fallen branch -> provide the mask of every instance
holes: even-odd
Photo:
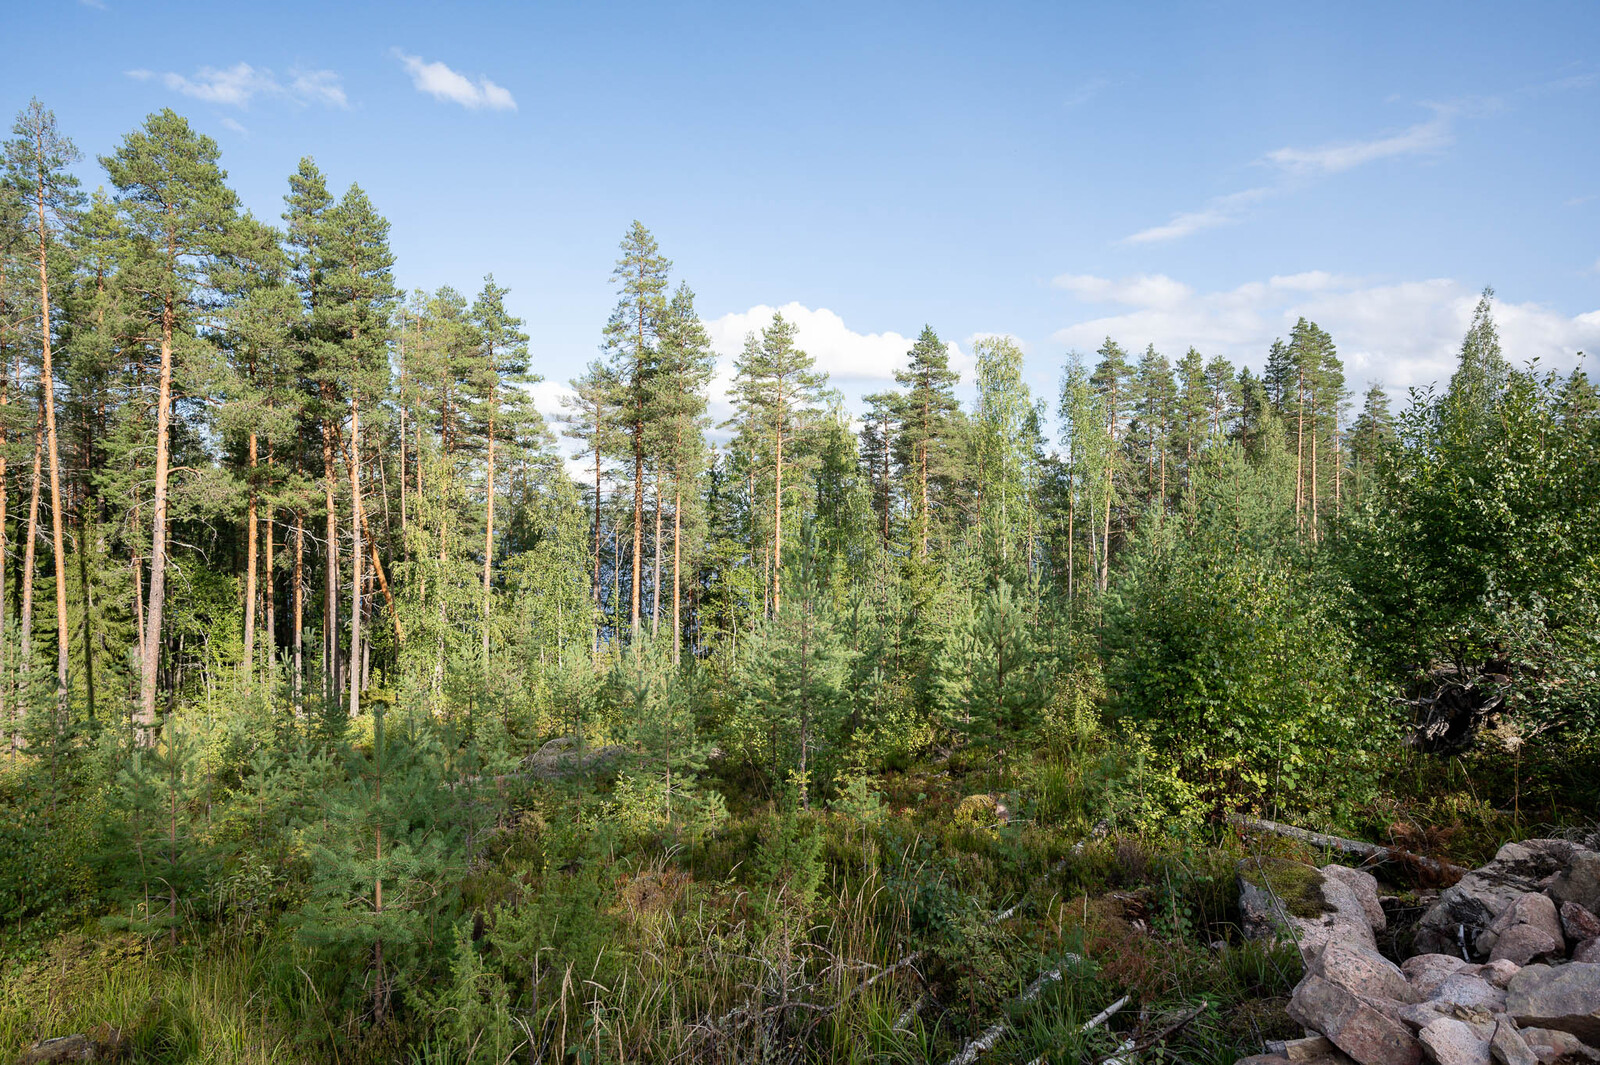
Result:
[[[1125,1006],[1130,1000],[1130,996],[1124,995],[1079,1028],[1080,1033],[1085,1033],[1102,1025]],[[1047,1056],[1040,1055],[1028,1063],[1028,1065],[1044,1065]],[[1132,1044],[1126,1041],[1118,1051],[1130,1048]]]
[[[960,1052],[951,1059],[948,1065],[973,1065],[980,1053],[992,1049],[1010,1026],[1008,1021],[1001,1020],[992,1025],[964,1046]],[[1033,1001],[1050,984],[1062,979],[1062,969],[1053,969],[1042,973],[1013,1001],[1013,1005],[1024,1005]],[[1083,961],[1079,955],[1068,954],[1065,958],[1069,964]]]
[[[1333,836],[1267,820],[1239,815],[1230,815],[1229,822],[1252,831],[1269,833],[1292,839],[1320,848],[1362,858],[1364,864],[1391,862],[1417,866],[1441,877],[1460,877],[1470,871],[1451,863],[1439,861],[1396,847],[1389,847]]]

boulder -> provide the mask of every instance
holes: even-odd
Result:
[[[1494,987],[1504,990],[1508,987],[1510,979],[1520,970],[1520,966],[1508,960],[1502,959],[1485,964],[1479,974],[1488,980]]]
[[[1493,1065],[1490,1040],[1482,1038],[1470,1025],[1451,1017],[1441,1017],[1422,1029],[1418,1038],[1435,1065]]]
[[[1582,941],[1574,948],[1571,954],[1571,961],[1595,964],[1600,963],[1600,936]]]
[[[1239,866],[1241,924],[1247,937],[1292,939],[1308,962],[1318,957],[1329,942],[1337,940],[1356,943],[1376,951],[1376,940],[1366,912],[1354,890],[1341,880],[1326,875],[1312,866],[1280,859],[1246,859]]]
[[[1467,1011],[1478,1010],[1492,1013],[1504,1010],[1507,996],[1505,991],[1492,985],[1481,972],[1470,974],[1464,972],[1450,975],[1428,996],[1430,1000],[1456,1010]]]
[[[1557,903],[1575,902],[1592,913],[1600,913],[1600,854],[1588,849],[1574,846],[1574,852],[1563,870],[1558,873],[1546,889],[1550,897]]]
[[[1385,999],[1404,1004],[1418,1002],[1421,996],[1408,981],[1402,969],[1373,949],[1352,941],[1334,940],[1329,942],[1308,968],[1308,978],[1320,977],[1348,991],[1369,999]]]
[[[1365,912],[1368,922],[1375,931],[1384,931],[1387,926],[1387,918],[1380,901],[1377,882],[1372,873],[1338,864],[1328,864],[1319,870],[1327,877],[1340,881],[1351,889]]]
[[[1535,839],[1503,845],[1490,863],[1465,875],[1458,883],[1443,891],[1435,904],[1423,915],[1415,929],[1414,948],[1423,953],[1457,953],[1463,936],[1468,945],[1520,896],[1541,890],[1547,878],[1566,870],[1575,857],[1594,853],[1565,840]],[[1580,883],[1572,888],[1575,894],[1583,887]]]
[[[1583,1062],[1600,1063],[1600,1052],[1588,1046],[1569,1032],[1535,1027],[1523,1027],[1519,1033],[1541,1063],[1547,1065],[1563,1062],[1576,1064]]]
[[[1508,1019],[1498,1019],[1490,1045],[1492,1056],[1501,1065],[1539,1065],[1538,1058]]]
[[[99,1060],[98,1047],[85,1033],[75,1033],[70,1035],[37,1041],[17,1059],[18,1065],[55,1065],[59,1063]]]
[[[563,736],[551,740],[542,745],[539,750],[523,759],[523,767],[530,774],[540,779],[553,780],[595,772],[605,772],[613,769],[627,752],[625,747],[614,745],[592,748],[584,747],[580,736]]]
[[[1511,980],[1507,992],[1506,1012],[1520,1025],[1567,1031],[1589,1045],[1600,1044],[1600,964],[1574,962],[1561,966],[1531,965],[1520,970]]]
[[[1428,953],[1416,955],[1406,959],[1401,964],[1402,970],[1416,989],[1426,996],[1448,976],[1469,969],[1477,971],[1477,967],[1453,955]]]
[[[1570,900],[1562,903],[1559,911],[1561,927],[1567,939],[1575,944],[1600,937],[1600,918],[1584,905]]]
[[[1393,1016],[1403,1007],[1398,1003],[1365,998],[1318,976],[1312,976],[1301,982],[1288,1006],[1288,1013],[1296,1022],[1323,1034],[1340,1050],[1362,1065],[1418,1065],[1422,1053],[1421,1046],[1406,1027]]]
[[[1560,917],[1553,902],[1544,894],[1530,892],[1520,896],[1495,919],[1476,939],[1477,950],[1490,954],[1491,960],[1505,959],[1521,966],[1530,962],[1566,954]]]

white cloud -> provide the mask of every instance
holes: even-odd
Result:
[[[1182,238],[1198,232],[1238,222],[1249,206],[1274,194],[1275,189],[1268,187],[1257,187],[1215,198],[1200,210],[1176,214],[1167,223],[1142,230],[1123,238],[1123,243],[1152,243]]]
[[[729,362],[741,352],[747,334],[757,332],[770,325],[775,311],[796,326],[797,345],[814,358],[818,369],[826,371],[832,379],[891,380],[894,370],[902,366],[913,341],[895,332],[864,334],[850,330],[837,314],[825,308],[812,310],[795,301],[778,308],[759,305],[744,312],[728,314],[707,323],[713,349]]]
[[[1450,144],[1453,138],[1450,126],[1450,111],[1438,107],[1434,118],[1414,125],[1398,133],[1367,140],[1340,143],[1311,148],[1284,147],[1268,152],[1265,159],[1290,173],[1298,175],[1314,175],[1338,173],[1372,162],[1392,157],[1436,152]]]
[[[1479,294],[1475,288],[1450,278],[1385,283],[1315,271],[1247,283],[1230,289],[1201,293],[1163,276],[1110,279],[1075,274],[1056,281],[1085,302],[1121,305],[1114,313],[1085,318],[1057,331],[1051,339],[1066,347],[1092,353],[1108,335],[1133,352],[1150,345],[1174,358],[1189,346],[1259,369],[1272,339],[1285,336],[1301,315],[1317,323],[1332,334],[1353,385],[1377,381],[1393,392],[1448,380]],[[1496,302],[1495,311],[1506,356],[1519,367],[1537,357],[1540,367],[1566,372],[1578,365],[1577,351],[1600,351],[1600,310],[1569,316],[1541,304]]]
[[[146,82],[158,77],[167,88],[193,98],[218,105],[246,108],[255,97],[279,97],[299,104],[318,103],[328,107],[343,109],[349,107],[339,74],[327,70],[305,71],[291,69],[289,82],[285,84],[269,69],[257,68],[243,61],[226,68],[201,67],[192,78],[173,72],[159,74],[145,69],[129,70],[126,76]]]
[[[512,94],[505,88],[482,76],[475,81],[451,68],[442,62],[426,62],[421,57],[407,54],[396,48],[395,53],[411,77],[415,88],[440,100],[459,104],[469,109],[516,110],[517,106]]]
[[[220,120],[220,124],[225,128],[242,135],[247,134],[247,129],[240,123],[231,117],[225,116]]]

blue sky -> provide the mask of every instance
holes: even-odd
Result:
[[[1091,351],[1108,332],[1133,349],[1152,342],[1174,359],[1189,345],[1259,367],[1269,342],[1304,313],[1331,331],[1357,388],[1374,379],[1396,391],[1446,375],[1478,289],[1495,285],[1508,355],[1565,371],[1600,344],[1600,9],[1595,4],[1145,5],[992,4],[686,5],[199,4],[49,0],[12,15],[16,42],[0,75],[11,111],[38,94],[89,157],[84,174],[150,111],[170,105],[219,141],[232,181],[255,214],[277,218],[287,175],[309,153],[339,187],[358,181],[392,222],[399,278],[407,288],[450,284],[471,293],[492,270],[531,333],[543,407],[593,354],[613,297],[607,279],[622,231],[637,217],[654,231],[726,352],[776,307],[790,308],[806,345],[852,397],[881,386],[921,325],[931,323],[968,364],[974,337],[1008,332],[1024,344],[1032,386],[1052,397],[1067,350]]]

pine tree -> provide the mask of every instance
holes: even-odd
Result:
[[[960,375],[949,368],[947,346],[927,324],[909,352],[907,368],[895,371],[895,379],[906,391],[899,396],[899,432],[894,445],[903,467],[909,471],[911,483],[908,495],[912,502],[919,558],[928,557],[929,536],[955,463],[951,424],[960,407],[953,390]]]
[[[684,491],[685,481],[692,486],[706,463],[704,434],[707,391],[714,367],[709,338],[694,306],[694,294],[685,283],[680,283],[667,307],[661,327],[661,371],[655,405],[658,411],[657,432],[662,465],[671,478],[673,496],[672,623],[672,662],[678,663],[682,644],[682,608],[683,540],[689,529],[683,518],[686,499],[692,504],[698,493]]]
[[[640,637],[645,491],[646,470],[649,459],[649,432],[656,416],[657,376],[660,372],[659,335],[666,308],[666,288],[671,262],[661,255],[656,240],[642,224],[636,220],[620,244],[621,255],[612,274],[620,299],[604,330],[604,347],[611,359],[611,374],[616,382],[617,394],[611,410],[619,435],[619,457],[632,467],[632,565],[629,639],[636,644]]]
[[[1108,336],[1097,353],[1100,357],[1089,382],[1100,398],[1109,444],[1105,454],[1105,473],[1102,506],[1099,588],[1103,594],[1108,586],[1112,510],[1117,496],[1117,469],[1122,434],[1128,423],[1134,402],[1132,382],[1133,373],[1125,351]]]
[[[583,443],[593,469],[592,494],[593,515],[591,561],[593,569],[592,591],[596,625],[593,638],[593,651],[597,658],[599,653],[603,612],[602,582],[601,578],[604,530],[602,519],[604,463],[615,445],[615,424],[612,412],[618,386],[608,366],[597,360],[590,363],[584,375],[569,382],[572,392],[561,400],[566,412],[560,419],[567,427],[562,434]]]
[[[237,199],[226,183],[215,141],[194,132],[185,120],[168,109],[149,117],[142,128],[126,136],[116,154],[102,159],[114,186],[126,229],[127,253],[122,270],[124,291],[137,295],[133,316],[140,326],[139,343],[156,345],[159,352],[149,588],[145,617],[137,725],[144,743],[150,744],[157,721],[156,700],[167,579],[171,430],[175,363],[198,353],[201,341],[189,330],[200,310],[199,299],[213,261],[227,246],[236,213]]]
[[[12,126],[15,139],[4,145],[5,180],[32,202],[38,284],[39,338],[41,349],[40,377],[47,449],[50,471],[50,501],[56,608],[58,729],[65,729],[70,686],[64,502],[61,486],[61,451],[57,430],[56,366],[53,357],[54,326],[51,303],[51,254],[63,231],[72,227],[82,203],[77,180],[67,169],[81,158],[74,144],[57,130],[55,115],[34,98]]]
[[[471,313],[483,352],[475,382],[484,416],[483,432],[486,450],[485,485],[485,537],[482,592],[482,652],[485,675],[490,665],[491,586],[495,549],[496,444],[503,435],[515,440],[518,432],[533,415],[525,392],[512,386],[535,383],[539,378],[528,373],[528,336],[521,331],[522,320],[509,314],[503,301],[509,290],[495,284],[492,275],[485,278],[484,286],[473,305]]]
[[[781,607],[781,578],[784,550],[783,515],[786,492],[795,490],[793,483],[785,486],[785,448],[790,449],[787,458],[792,478],[805,469],[809,456],[805,446],[827,376],[814,370],[814,359],[795,345],[795,327],[776,312],[770,325],[763,330],[757,342],[752,334],[735,366],[736,378],[731,393],[747,429],[754,434],[752,442],[773,470],[770,582],[772,611],[776,613]]]

